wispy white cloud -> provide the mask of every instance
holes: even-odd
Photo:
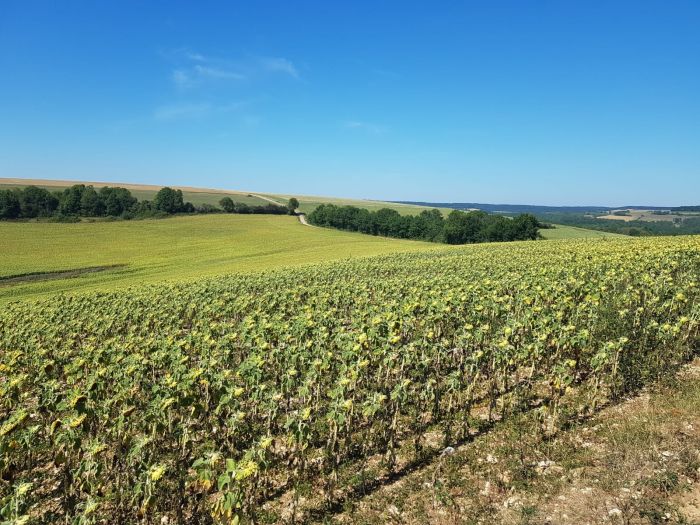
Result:
[[[186,58],[193,61],[202,62],[206,61],[207,59],[205,56],[199,53],[194,52],[187,50],[183,52],[183,54],[185,58]]]
[[[209,81],[241,81],[247,79],[246,75],[233,69],[229,69],[206,65],[196,64],[190,67],[173,69],[171,79],[178,88],[191,88]]]
[[[349,129],[359,130],[374,135],[380,135],[386,133],[389,129],[385,126],[369,122],[356,120],[349,120],[342,123],[344,128]]]
[[[208,56],[188,49],[172,51],[168,58],[177,64],[171,75],[172,82],[180,89],[187,89],[208,83],[219,82],[229,82],[251,80],[270,75],[282,75],[296,79],[300,78],[299,70],[291,60],[281,57],[249,57],[245,59],[235,60]]]
[[[297,79],[299,78],[299,72],[293,63],[287,59],[279,57],[268,57],[259,59],[261,68],[268,72],[285,74]]]

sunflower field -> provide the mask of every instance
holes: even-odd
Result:
[[[399,470],[470,439],[475,432],[518,411],[534,410],[541,416],[543,437],[660,377],[674,373],[698,348],[700,316],[700,237],[582,240],[496,244],[376,257],[189,282],[146,285],[117,291],[62,295],[40,301],[9,303],[0,312],[0,523],[250,523],[305,522],[320,518]]]

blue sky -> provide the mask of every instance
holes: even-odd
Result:
[[[174,184],[274,192],[408,200],[516,203],[560,205],[583,204],[700,204],[700,1],[632,1],[326,2],[22,1],[0,1],[0,176]]]

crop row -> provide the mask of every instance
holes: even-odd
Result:
[[[471,408],[483,404],[490,418],[538,399],[543,420],[551,428],[674,370],[690,357],[697,343],[700,318],[700,238],[646,240],[538,242],[459,248],[355,260],[306,268],[129,289],[121,292],[57,297],[47,302],[10,304],[0,315],[0,508],[6,522],[126,523],[135,522],[225,523],[282,517],[260,509],[281,494],[291,494],[291,512],[302,487],[314,486],[329,505],[347,488],[342,471],[365,469],[368,459],[380,456],[389,472],[396,466],[398,448],[409,439],[419,455],[425,431],[438,430],[446,446],[466,439],[474,425]]]

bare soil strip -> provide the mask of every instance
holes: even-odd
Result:
[[[127,264],[115,264],[117,265],[97,266],[60,271],[44,272],[40,272],[4,277],[0,277],[0,287],[13,285],[21,283],[39,281],[71,278],[86,274],[101,272],[125,267]]]

